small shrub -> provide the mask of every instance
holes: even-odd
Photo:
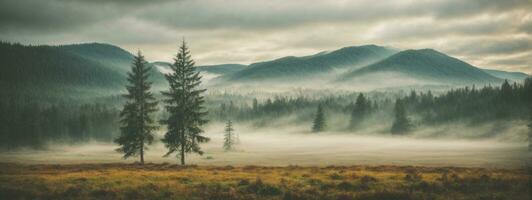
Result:
[[[318,179],[316,179],[310,178],[312,179],[308,179],[307,182],[308,184],[313,186],[322,184],[322,181]]]
[[[218,183],[211,183],[209,184],[201,184],[197,186],[197,193],[201,195],[202,199],[208,199],[225,200],[236,199],[237,196],[235,192],[231,192],[231,188],[226,185]]]
[[[337,173],[333,173],[329,175],[329,178],[333,180],[343,180],[344,178],[343,176]]]
[[[289,191],[284,193],[282,199],[285,200],[306,200],[319,199],[319,197],[300,191]]]
[[[417,198],[415,198],[411,195],[405,192],[391,191],[376,191],[378,192],[361,193],[357,195],[355,199],[358,200],[414,200]]]
[[[416,182],[422,180],[422,178],[420,174],[416,172],[412,172],[407,174],[406,174],[404,179],[409,182]]]
[[[327,183],[322,183],[320,186],[320,190],[325,190],[325,191],[330,189],[334,187],[334,185]]]
[[[179,183],[184,184],[190,184],[192,182],[189,178],[185,177],[178,177],[177,180]]]
[[[377,179],[371,176],[367,175],[366,175],[362,177],[360,181],[365,184],[373,183],[377,182]]]
[[[354,187],[353,186],[350,182],[344,181],[343,181],[337,185],[337,188],[340,190],[350,190]]]
[[[225,170],[232,170],[235,168],[233,166],[229,165],[225,166],[222,168]]]
[[[245,179],[243,179],[239,181],[237,185],[240,186],[246,186],[250,184],[249,180]]]
[[[335,199],[338,200],[353,200],[355,199],[353,195],[352,194],[344,193],[340,193],[342,194],[337,194]]]
[[[258,194],[256,195],[267,196],[272,196],[279,195],[281,194],[281,190],[277,187],[276,186],[264,183],[263,182],[258,176],[255,182],[256,183],[249,184],[247,187],[247,191],[250,192]]]
[[[91,197],[93,197],[95,199],[116,199],[117,197],[117,196],[116,192],[111,190],[107,190],[99,189],[100,190],[95,190],[90,193]]]

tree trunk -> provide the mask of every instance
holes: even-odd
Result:
[[[183,165],[184,167],[185,163],[185,151],[183,147],[181,149],[181,165]]]
[[[143,166],[144,164],[144,144],[142,141],[140,152],[140,162]]]
[[[180,154],[181,154],[180,158],[181,162],[181,165],[184,166],[185,164],[185,149],[186,143],[185,132],[184,130],[180,130],[182,134],[180,136],[181,147],[180,151],[181,150]]]

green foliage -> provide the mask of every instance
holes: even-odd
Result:
[[[351,114],[350,128],[353,129],[357,128],[364,120],[370,112],[371,110],[371,103],[361,92],[357,98],[356,103],[355,101],[354,107]]]
[[[323,109],[321,104],[318,106],[314,121],[313,122],[312,131],[318,133],[316,132],[321,132],[325,130],[326,126],[326,122]]]
[[[529,126],[528,141],[528,150],[531,151],[532,151],[532,78],[530,77],[526,79],[525,80],[524,85],[523,87],[525,91],[524,93],[526,94],[524,98],[528,100],[529,119],[529,121],[528,128]]]
[[[18,44],[0,43],[0,59],[2,59],[3,64],[0,70],[0,86],[4,92],[14,95],[18,95],[22,94],[35,96],[39,95],[43,95],[49,92],[58,92],[62,89],[76,87],[89,87],[105,89],[118,89],[125,81],[125,76],[116,71],[114,71],[101,62],[83,57],[78,54],[73,52],[74,47],[68,48],[60,46],[25,46]],[[127,59],[130,57],[117,57],[123,59]]]
[[[232,125],[232,121],[230,120],[228,120],[224,131],[224,140],[223,147],[225,151],[229,151],[233,149],[233,147],[237,142],[236,138],[237,139],[234,135],[234,129]]]
[[[0,71],[0,87],[4,95],[17,98],[28,96],[35,99],[52,103],[73,99],[82,101],[89,97],[108,95],[113,95],[127,83],[127,73],[134,55],[118,47],[107,44],[93,43],[51,46],[44,45],[36,46],[15,44],[0,42],[0,59],[4,60]],[[152,70],[151,81],[161,86],[165,81],[164,76],[156,70]]]
[[[288,119],[292,121],[284,123],[304,123],[314,120],[316,108],[319,104],[327,108],[327,119],[347,119],[351,116],[351,120],[332,120],[327,124],[335,123],[328,128],[335,131],[356,130],[350,128],[353,121],[359,122],[357,127],[361,128],[374,125],[376,121],[392,124],[395,118],[395,100],[400,99],[411,123],[419,127],[428,127],[458,122],[465,124],[491,123],[498,121],[527,120],[530,114],[529,107],[532,100],[532,84],[529,78],[524,83],[508,84],[512,87],[506,93],[511,95],[502,95],[501,86],[467,87],[450,89],[445,91],[439,90],[435,92],[428,90],[413,90],[407,93],[400,91],[371,92],[362,94],[369,110],[362,118],[352,116],[358,99],[361,93],[349,93],[334,95],[323,94],[265,97],[260,95],[224,94],[212,94],[207,97],[211,120],[224,122],[228,118],[241,122],[247,122],[259,127],[269,126],[274,122]],[[489,136],[498,132],[486,132],[478,137]]]
[[[118,128],[118,111],[105,105],[99,104],[89,104],[79,105],[62,103],[49,105],[30,100],[19,99],[19,101],[12,100],[7,102],[0,99],[0,148],[10,149],[26,147],[31,147],[38,148],[43,147],[47,142],[52,141],[83,142],[91,139],[101,141],[111,141]]]
[[[206,117],[207,113],[204,109],[203,105],[205,101],[202,94],[206,89],[200,89],[201,77],[194,67],[194,62],[184,40],[171,68],[172,73],[166,75],[166,78],[169,83],[169,90],[162,92],[164,97],[165,109],[169,114],[168,118],[162,121],[167,127],[167,131],[162,141],[168,149],[167,156],[173,153],[178,152],[176,156],[181,159],[181,164],[185,165],[185,153],[193,153],[204,154],[198,143],[204,143],[209,141],[210,139],[201,135],[202,131],[201,126],[207,123]]]
[[[140,162],[144,164],[144,151],[148,148],[145,146],[152,143],[154,138],[153,133],[158,127],[154,124],[151,114],[157,111],[157,103],[154,96],[150,91],[152,83],[149,80],[151,67],[149,67],[140,52],[135,57],[131,71],[128,75],[129,86],[128,84],[126,87],[128,94],[123,95],[127,100],[120,114],[122,126],[121,129],[121,134],[114,142],[121,146],[116,151],[123,153],[124,159],[136,155],[140,155]]]
[[[395,104],[394,110],[395,118],[391,129],[391,133],[394,134],[403,134],[408,132],[412,126],[410,121],[406,115],[405,107],[404,106],[402,100],[398,99]]]

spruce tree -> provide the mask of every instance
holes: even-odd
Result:
[[[529,126],[528,143],[528,150],[531,151],[532,151],[532,77],[527,77],[524,82],[523,85],[524,94],[524,98],[527,103],[526,106],[528,106],[529,110],[529,121],[528,128]],[[531,168],[532,170],[532,166],[530,166]]]
[[[370,109],[371,105],[370,101],[369,101],[365,98],[363,94],[359,94],[356,101],[353,109],[351,115],[350,128],[352,129],[357,128],[362,121],[363,121]]]
[[[234,135],[234,129],[232,125],[232,121],[230,120],[228,120],[226,124],[226,126],[224,130],[225,131],[224,136],[224,142],[223,147],[225,151],[229,151],[233,149],[233,145],[237,144],[236,143],[236,139]]]
[[[532,151],[532,106],[530,106],[529,121],[528,128],[529,126],[528,141],[528,150],[531,151]]]
[[[154,138],[153,133],[157,128],[151,116],[151,114],[157,111],[157,103],[155,100],[154,96],[150,91],[152,82],[148,80],[150,75],[151,67],[148,66],[140,51],[135,55],[131,71],[128,74],[128,79],[129,85],[126,86],[128,93],[123,95],[127,100],[120,114],[122,127],[120,128],[121,132],[119,137],[115,139],[115,142],[121,146],[116,151],[123,153],[123,158],[126,159],[129,157],[139,155],[140,157],[140,163],[144,164],[144,153],[147,149],[147,145],[151,144]]]
[[[325,116],[324,115],[323,109],[321,104],[319,104],[317,110],[315,118],[313,122],[312,131],[318,133],[316,132],[321,132],[325,130],[326,126]]]
[[[207,123],[206,117],[207,113],[204,109],[204,98],[202,94],[206,89],[199,89],[201,82],[201,77],[198,72],[194,67],[194,62],[191,58],[191,54],[184,40],[171,66],[172,73],[165,75],[169,85],[169,90],[162,92],[164,97],[165,107],[169,114],[168,118],[161,122],[167,125],[167,130],[162,141],[165,145],[168,151],[165,155],[166,157],[176,152],[176,157],[180,159],[182,165],[185,165],[185,154],[192,153],[204,154],[198,144],[208,142],[210,139],[201,135],[203,132],[201,126]]]
[[[410,121],[407,117],[404,105],[403,100],[397,98],[394,109],[395,119],[392,126],[391,130],[392,134],[403,134],[407,132],[408,132],[411,127],[411,125]]]

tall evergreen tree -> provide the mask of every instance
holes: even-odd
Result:
[[[407,132],[408,132],[411,127],[411,125],[410,121],[407,116],[406,113],[404,105],[403,100],[397,98],[394,109],[395,119],[392,126],[391,130],[392,134],[403,134]]]
[[[177,153],[176,157],[180,159],[182,165],[185,165],[185,154],[190,153],[194,153],[203,154],[198,144],[208,142],[210,139],[201,135],[202,131],[201,126],[207,123],[206,117],[207,113],[204,109],[203,105],[205,101],[202,94],[206,89],[200,89],[201,77],[198,72],[194,67],[194,62],[191,58],[191,54],[184,40],[171,67],[172,72],[165,77],[169,83],[169,90],[162,92],[164,97],[165,107],[169,114],[168,118],[161,122],[167,125],[167,131],[162,141],[168,149],[168,151],[165,156],[168,156],[173,153]]]
[[[527,105],[529,108],[529,121],[528,128],[529,126],[528,143],[529,143],[528,148],[529,151],[532,151],[532,77],[527,77],[524,82],[523,85],[524,94],[524,98],[527,103]],[[532,170],[532,166],[530,166],[531,168]]]
[[[229,151],[233,149],[233,145],[236,144],[236,138],[234,135],[234,129],[232,125],[232,121],[230,120],[228,120],[226,124],[226,126],[224,130],[224,142],[223,146],[224,150]]]
[[[128,93],[123,95],[127,100],[120,114],[122,126],[120,136],[114,141],[121,146],[116,151],[123,153],[124,160],[125,159],[132,156],[140,155],[140,163],[144,164],[144,153],[147,149],[147,145],[151,144],[154,138],[153,133],[157,128],[152,118],[151,114],[157,111],[157,103],[153,95],[150,91],[152,83],[148,80],[150,76],[151,66],[150,68],[139,50],[137,55],[135,56],[131,72],[128,73],[128,79],[129,85],[126,86]]]
[[[371,102],[366,99],[363,94],[359,94],[356,101],[353,109],[351,115],[350,128],[352,129],[357,128],[357,127],[364,119],[369,111],[371,107]]]
[[[322,106],[323,105],[319,104],[317,110],[315,118],[313,122],[312,131],[318,133],[316,132],[321,132],[325,130],[326,126],[326,122]]]
[[[255,97],[254,99],[253,97],[252,106],[253,111],[255,111],[256,112],[258,108],[258,101]]]
[[[530,112],[529,116],[530,115],[528,127],[529,127],[528,140],[528,150],[531,151],[532,151],[532,106],[530,106]]]
[[[505,79],[502,85],[501,86],[501,91],[500,96],[501,96],[503,100],[508,101],[512,96],[512,90],[513,90],[511,85],[509,84],[508,80]]]

